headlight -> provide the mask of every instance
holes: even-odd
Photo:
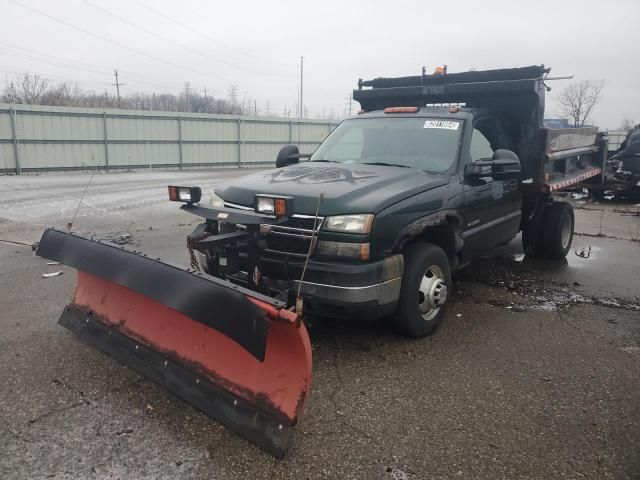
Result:
[[[256,208],[257,212],[269,215],[275,215],[275,203],[274,198],[262,197],[257,198]]]
[[[212,190],[209,202],[211,207],[218,208],[223,208],[224,206],[224,200],[214,192]]]
[[[371,214],[353,214],[351,215],[343,215],[326,217],[322,229],[324,230],[341,232],[366,234],[370,233],[372,224],[375,216]]]

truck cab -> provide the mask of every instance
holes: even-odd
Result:
[[[550,197],[555,186],[599,174],[601,146],[570,135],[563,149],[551,149],[555,137],[543,127],[545,70],[542,66],[519,69],[440,75],[361,81],[353,96],[364,107],[360,114],[341,122],[312,155],[301,155],[294,144],[283,147],[276,161],[277,168],[246,176],[216,189],[211,198],[211,209],[190,202],[182,208],[207,219],[189,238],[190,250],[199,252],[200,263],[208,274],[254,289],[311,313],[335,317],[392,318],[399,331],[414,338],[430,334],[438,325],[451,290],[451,273],[467,264],[483,252],[510,241],[522,229],[526,254],[561,259],[570,249],[574,221],[571,207]]]

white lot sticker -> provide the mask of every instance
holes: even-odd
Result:
[[[431,128],[442,129],[457,130],[461,122],[452,121],[438,120],[426,120],[423,128]]]

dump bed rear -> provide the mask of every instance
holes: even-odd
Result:
[[[586,180],[596,177],[602,177],[604,171],[607,153],[607,140],[605,135],[599,133],[597,127],[583,127],[579,128],[551,129],[543,128],[539,130],[542,141],[538,144],[541,146],[540,153],[530,158],[529,178],[523,177],[523,184],[538,191],[542,189],[551,192],[574,186]]]

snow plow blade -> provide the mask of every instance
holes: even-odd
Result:
[[[295,313],[285,309],[284,303],[217,278],[174,264],[150,258],[145,254],[109,243],[49,228],[44,233],[36,251],[39,256],[66,264],[78,270],[78,280],[73,300],[63,311],[58,322],[89,343],[151,379],[276,457],[283,457],[292,429],[302,412],[311,382],[311,347],[306,328]]]

